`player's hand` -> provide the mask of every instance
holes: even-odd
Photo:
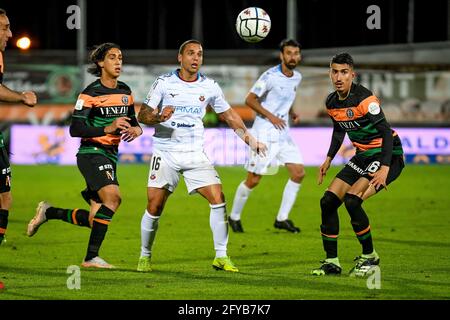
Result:
[[[131,127],[130,123],[129,122],[130,118],[126,117],[120,117],[116,119],[115,119],[111,125],[105,127],[104,131],[106,132],[104,133],[111,134],[117,132],[121,132]]]
[[[284,120],[276,116],[272,115],[268,117],[268,120],[273,124],[276,129],[281,130],[285,128],[287,124],[286,123]]]
[[[259,155],[265,157],[266,155],[267,150],[267,146],[264,143],[257,141],[255,145],[251,147],[253,151],[257,153]]]
[[[388,175],[389,170],[389,166],[382,165],[375,173],[369,173],[369,174],[372,178],[369,184],[373,186],[376,190],[381,187],[385,188],[387,190],[386,184],[386,180]]]
[[[157,117],[159,122],[164,122],[170,119],[175,110],[173,106],[165,106]],[[158,115],[158,110],[157,108],[153,111],[157,113]]]
[[[291,116],[292,122],[293,124],[297,124],[300,123],[300,118],[298,114],[294,112],[291,112]]]
[[[37,102],[37,97],[35,93],[31,91],[25,91],[21,93],[22,99],[22,103],[30,107],[33,107]]]
[[[141,127],[135,126],[137,127],[131,127],[120,132],[122,136],[121,137],[122,140],[127,142],[131,142],[132,141],[141,135],[142,135],[143,131]]]
[[[319,167],[318,178],[317,183],[318,181],[318,185],[321,185],[323,181],[323,179],[326,175],[326,171],[327,172],[329,168],[331,163],[331,160],[328,156],[327,158],[321,166]]]

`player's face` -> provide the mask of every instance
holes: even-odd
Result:
[[[122,55],[121,51],[117,48],[113,48],[109,50],[105,56],[105,58],[103,61],[99,62],[99,65],[104,68],[102,69],[103,73],[111,77],[112,78],[117,78],[120,76],[122,65]]]
[[[203,51],[202,46],[196,43],[188,43],[184,49],[183,53],[178,55],[178,60],[181,64],[181,68],[191,74],[194,74],[198,72],[202,64],[203,60]]]
[[[10,29],[10,23],[8,17],[5,15],[0,15],[0,51],[4,51],[6,47],[8,40],[12,37],[12,33]]]
[[[342,64],[332,63],[330,69],[330,77],[335,88],[335,90],[342,94],[346,94],[350,90],[355,74],[351,66],[347,64]]]
[[[282,62],[287,68],[291,70],[295,69],[301,60],[301,57],[300,48],[291,46],[285,46],[282,53],[280,53],[280,58]]]

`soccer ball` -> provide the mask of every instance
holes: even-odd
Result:
[[[264,39],[268,34],[270,30],[271,26],[271,21],[269,16],[266,11],[260,8],[256,7],[250,7],[239,13],[236,22],[236,28],[237,32],[242,39],[248,42],[255,43],[260,41]]]

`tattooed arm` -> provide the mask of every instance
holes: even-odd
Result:
[[[153,109],[153,108],[144,103],[143,103],[138,114],[138,121],[142,123],[147,125],[151,125],[163,122],[169,120],[172,115],[175,109],[171,106],[167,106],[162,109],[161,113],[159,113],[158,108]]]

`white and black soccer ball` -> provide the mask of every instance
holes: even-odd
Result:
[[[269,34],[271,27],[271,21],[269,16],[266,11],[260,8],[256,7],[249,7],[239,13],[236,22],[236,28],[237,32],[242,39],[248,42],[254,43],[258,42],[262,40]]]

